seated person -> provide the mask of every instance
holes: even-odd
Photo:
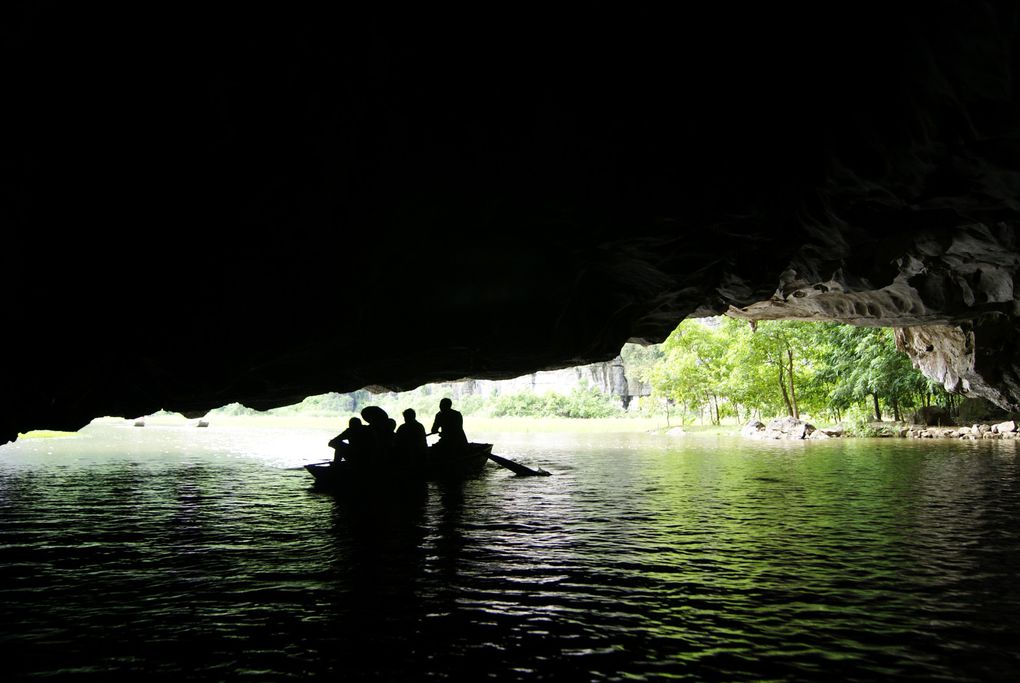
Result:
[[[440,437],[439,441],[432,447],[433,451],[444,453],[463,449],[468,443],[463,427],[463,417],[461,413],[453,409],[451,399],[445,398],[440,401],[440,411],[436,414],[430,434],[438,433]]]
[[[384,455],[388,454],[392,445],[395,425],[395,421],[390,418],[384,409],[378,406],[367,406],[361,410],[361,416],[368,424],[368,428],[374,435],[376,446],[380,454]]]
[[[358,417],[352,417],[349,421],[349,427],[329,441],[328,445],[335,449],[334,464],[344,460],[356,465],[362,465],[368,462],[374,450],[375,438],[368,427],[364,425]]]
[[[399,458],[412,459],[425,453],[427,449],[426,434],[424,426],[416,420],[416,412],[410,408],[403,411],[404,423],[397,428],[394,441],[395,449]]]

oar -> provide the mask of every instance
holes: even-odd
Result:
[[[315,465],[314,466],[331,464],[335,461],[330,460],[316,463],[309,463],[308,465]],[[295,467],[283,468],[286,470],[303,470],[307,465],[303,465]]]
[[[550,472],[540,468],[536,470],[523,465],[501,456],[496,455],[489,453],[488,458],[497,464],[514,472],[520,476],[551,476]]]

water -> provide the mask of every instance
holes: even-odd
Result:
[[[288,468],[329,456],[324,432],[92,425],[75,438],[24,441],[0,448],[0,672],[5,680],[211,680],[238,681],[335,680],[556,680],[1013,681],[1020,675],[1020,463],[1015,442],[867,440],[782,444],[644,435],[486,435],[500,454],[555,473],[549,478],[519,478],[494,466],[481,478],[453,486],[432,486],[402,498],[380,492],[352,501],[310,491],[307,472]]]

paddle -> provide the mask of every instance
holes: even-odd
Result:
[[[307,465],[300,465],[302,466],[283,468],[286,470],[292,470],[296,471],[305,469]],[[316,463],[309,463],[309,465],[324,465],[331,464],[335,461],[330,460]]]
[[[504,457],[495,455],[490,452],[488,455],[488,459],[500,466],[510,470],[519,476],[551,476],[551,473],[543,469],[533,469]],[[428,433],[427,436],[431,436],[438,433]]]
[[[523,465],[503,457],[489,453],[488,458],[497,464],[514,472],[520,476],[551,476],[550,472],[540,468],[536,470]]]

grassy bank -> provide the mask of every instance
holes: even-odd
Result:
[[[26,433],[21,433],[17,436],[19,440],[26,439],[59,438],[63,438],[75,436],[77,432],[72,432],[49,430],[33,430]]]

